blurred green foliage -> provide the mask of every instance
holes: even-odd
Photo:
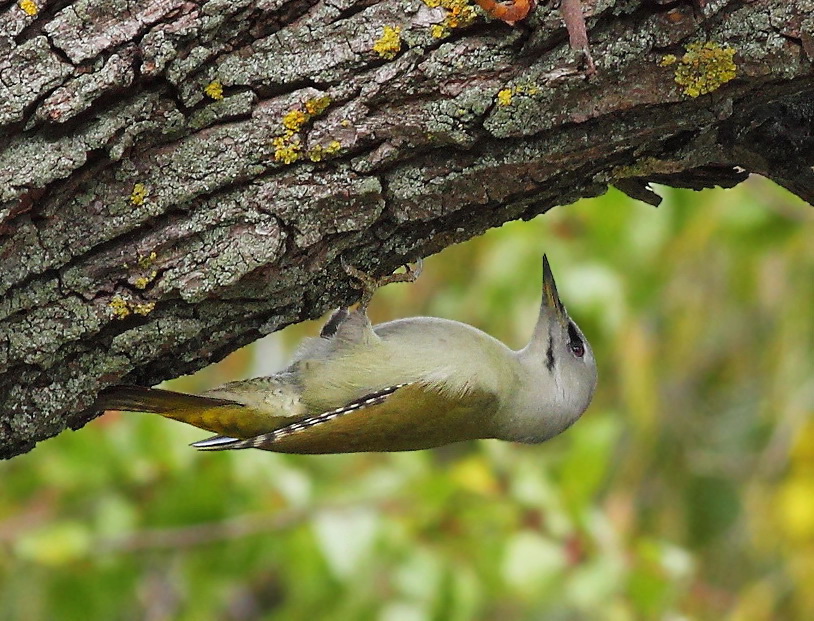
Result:
[[[600,384],[594,403],[577,426],[544,445],[528,446],[486,441],[415,453],[291,457],[262,452],[198,453],[187,446],[204,432],[154,416],[110,413],[77,432],[66,432],[0,467],[0,619],[39,620],[66,619],[367,619],[385,621],[493,619],[730,619],[740,621],[814,618],[814,418],[814,210],[763,180],[754,179],[734,190],[696,193],[661,189],[666,201],[658,210],[614,193],[555,210],[532,221],[511,224],[430,258],[417,284],[389,286],[377,294],[370,311],[375,321],[421,313],[467,321],[520,348],[528,338],[538,310],[541,252],[548,252],[564,302],[592,342],[600,367]],[[315,322],[291,328],[232,355],[221,364],[169,385],[191,391],[281,367],[291,346],[319,328]]]

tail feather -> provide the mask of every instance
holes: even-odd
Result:
[[[181,410],[199,410],[222,406],[243,406],[239,402],[228,400],[132,385],[119,385],[107,389],[100,394],[95,405],[102,410],[118,410],[164,414]]]

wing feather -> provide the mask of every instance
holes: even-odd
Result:
[[[465,395],[454,397],[421,385],[412,383],[397,385],[369,394],[342,407],[300,420],[268,433],[244,440],[236,439],[212,438],[192,445],[203,450],[218,450],[256,448],[277,452],[310,454],[418,450],[464,440],[491,437],[491,419],[497,407],[497,398],[492,394],[474,391]]]

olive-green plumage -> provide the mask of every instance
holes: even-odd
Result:
[[[518,352],[472,326],[453,321],[428,317],[401,319],[372,327],[363,307],[354,311],[338,310],[327,323],[320,337],[306,341],[288,368],[273,376],[233,382],[198,395],[131,386],[116,386],[99,396],[99,408],[152,412],[205,429],[219,435],[193,445],[204,450],[254,448],[293,453],[326,453],[417,450],[470,439],[493,438],[537,443],[557,434],[574,422],[589,404],[596,382],[596,367],[590,347],[561,304],[548,264],[544,257],[543,301],[537,326],[529,346]]]

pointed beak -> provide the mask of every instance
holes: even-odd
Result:
[[[546,254],[543,257],[543,283],[542,310],[546,312],[550,317],[554,317],[562,326],[566,326],[568,321],[566,312],[560,300],[557,290],[555,281]]]

